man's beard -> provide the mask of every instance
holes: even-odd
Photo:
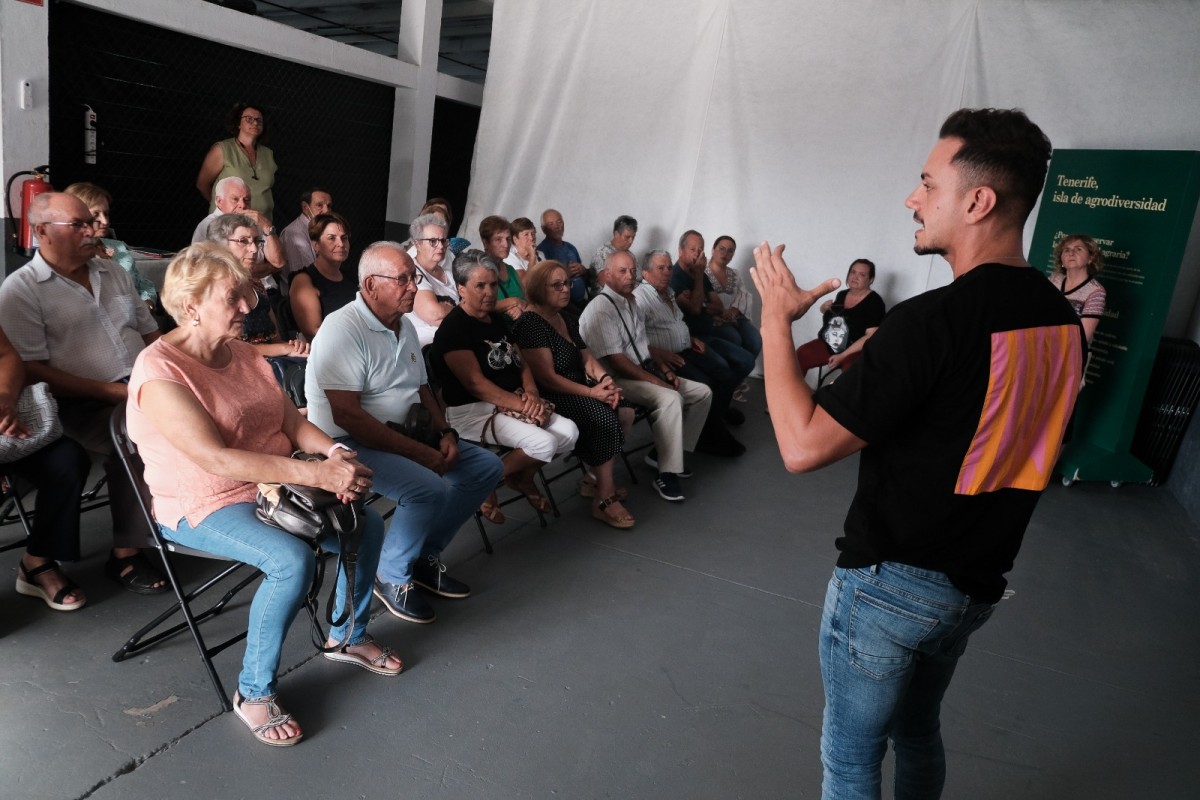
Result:
[[[945,256],[947,251],[943,247],[937,246],[930,246],[914,245],[914,252],[918,255],[936,255]]]

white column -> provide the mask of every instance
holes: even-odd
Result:
[[[438,79],[437,66],[442,14],[442,0],[406,0],[402,7],[397,54],[399,61],[417,65],[416,89],[397,88],[393,120],[392,155],[389,173],[389,190],[386,219],[388,235],[394,238],[406,239],[408,223],[420,208],[426,198],[434,109]]]

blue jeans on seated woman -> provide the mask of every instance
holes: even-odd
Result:
[[[706,336],[719,338],[742,347],[756,360],[762,349],[762,340],[760,332],[753,322],[744,316],[739,316],[735,323],[726,323],[714,326]]]
[[[880,798],[881,768],[889,736],[895,748],[894,797],[898,800],[939,797],[945,780],[945,759],[939,720],[941,701],[971,634],[985,623],[995,608],[991,603],[977,603],[954,587],[945,574],[893,562],[886,562],[862,569],[836,569],[828,586],[820,631],[820,659],[825,695],[821,756],[824,768],[823,799]]]
[[[255,699],[274,695],[283,641],[311,585],[315,568],[315,557],[309,543],[257,520],[254,503],[237,503],[212,512],[194,528],[181,518],[175,531],[160,525],[164,537],[180,544],[248,564],[262,571],[264,575],[251,604],[243,667],[239,677],[238,692],[244,698]],[[367,638],[365,631],[369,620],[373,581],[384,536],[384,520],[375,512],[367,508],[358,556],[353,619],[328,632],[332,640],[342,641],[349,625],[354,625],[350,645],[359,644]],[[337,611],[344,607],[346,580],[340,569],[337,580]],[[337,553],[337,537],[327,537],[319,542],[323,551]]]

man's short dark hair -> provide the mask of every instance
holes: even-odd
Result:
[[[613,227],[613,233],[616,234],[626,230],[631,230],[635,232],[638,230],[638,223],[636,219],[631,216],[625,215],[621,215],[616,218]]]
[[[328,190],[320,187],[315,187],[307,190],[301,194],[300,199],[303,204],[310,204],[312,201],[312,197],[314,193],[324,193],[332,196]]]
[[[1052,150],[1051,143],[1039,127],[1018,109],[964,109],[952,113],[945,121],[939,133],[940,138],[959,138],[964,143],[951,161],[960,168],[964,188],[985,184],[993,189],[997,195],[996,212],[1023,225],[1036,202],[1043,187]]]

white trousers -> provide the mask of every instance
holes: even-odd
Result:
[[[495,414],[494,426],[490,421],[495,406],[484,401],[446,408],[447,422],[464,438],[476,442],[482,442],[485,423],[487,427],[487,444],[499,444],[524,451],[528,456],[542,462],[550,462],[556,455],[571,452],[579,435],[578,429],[573,421],[556,413],[551,415],[549,422],[544,428],[524,422],[500,413]]]

